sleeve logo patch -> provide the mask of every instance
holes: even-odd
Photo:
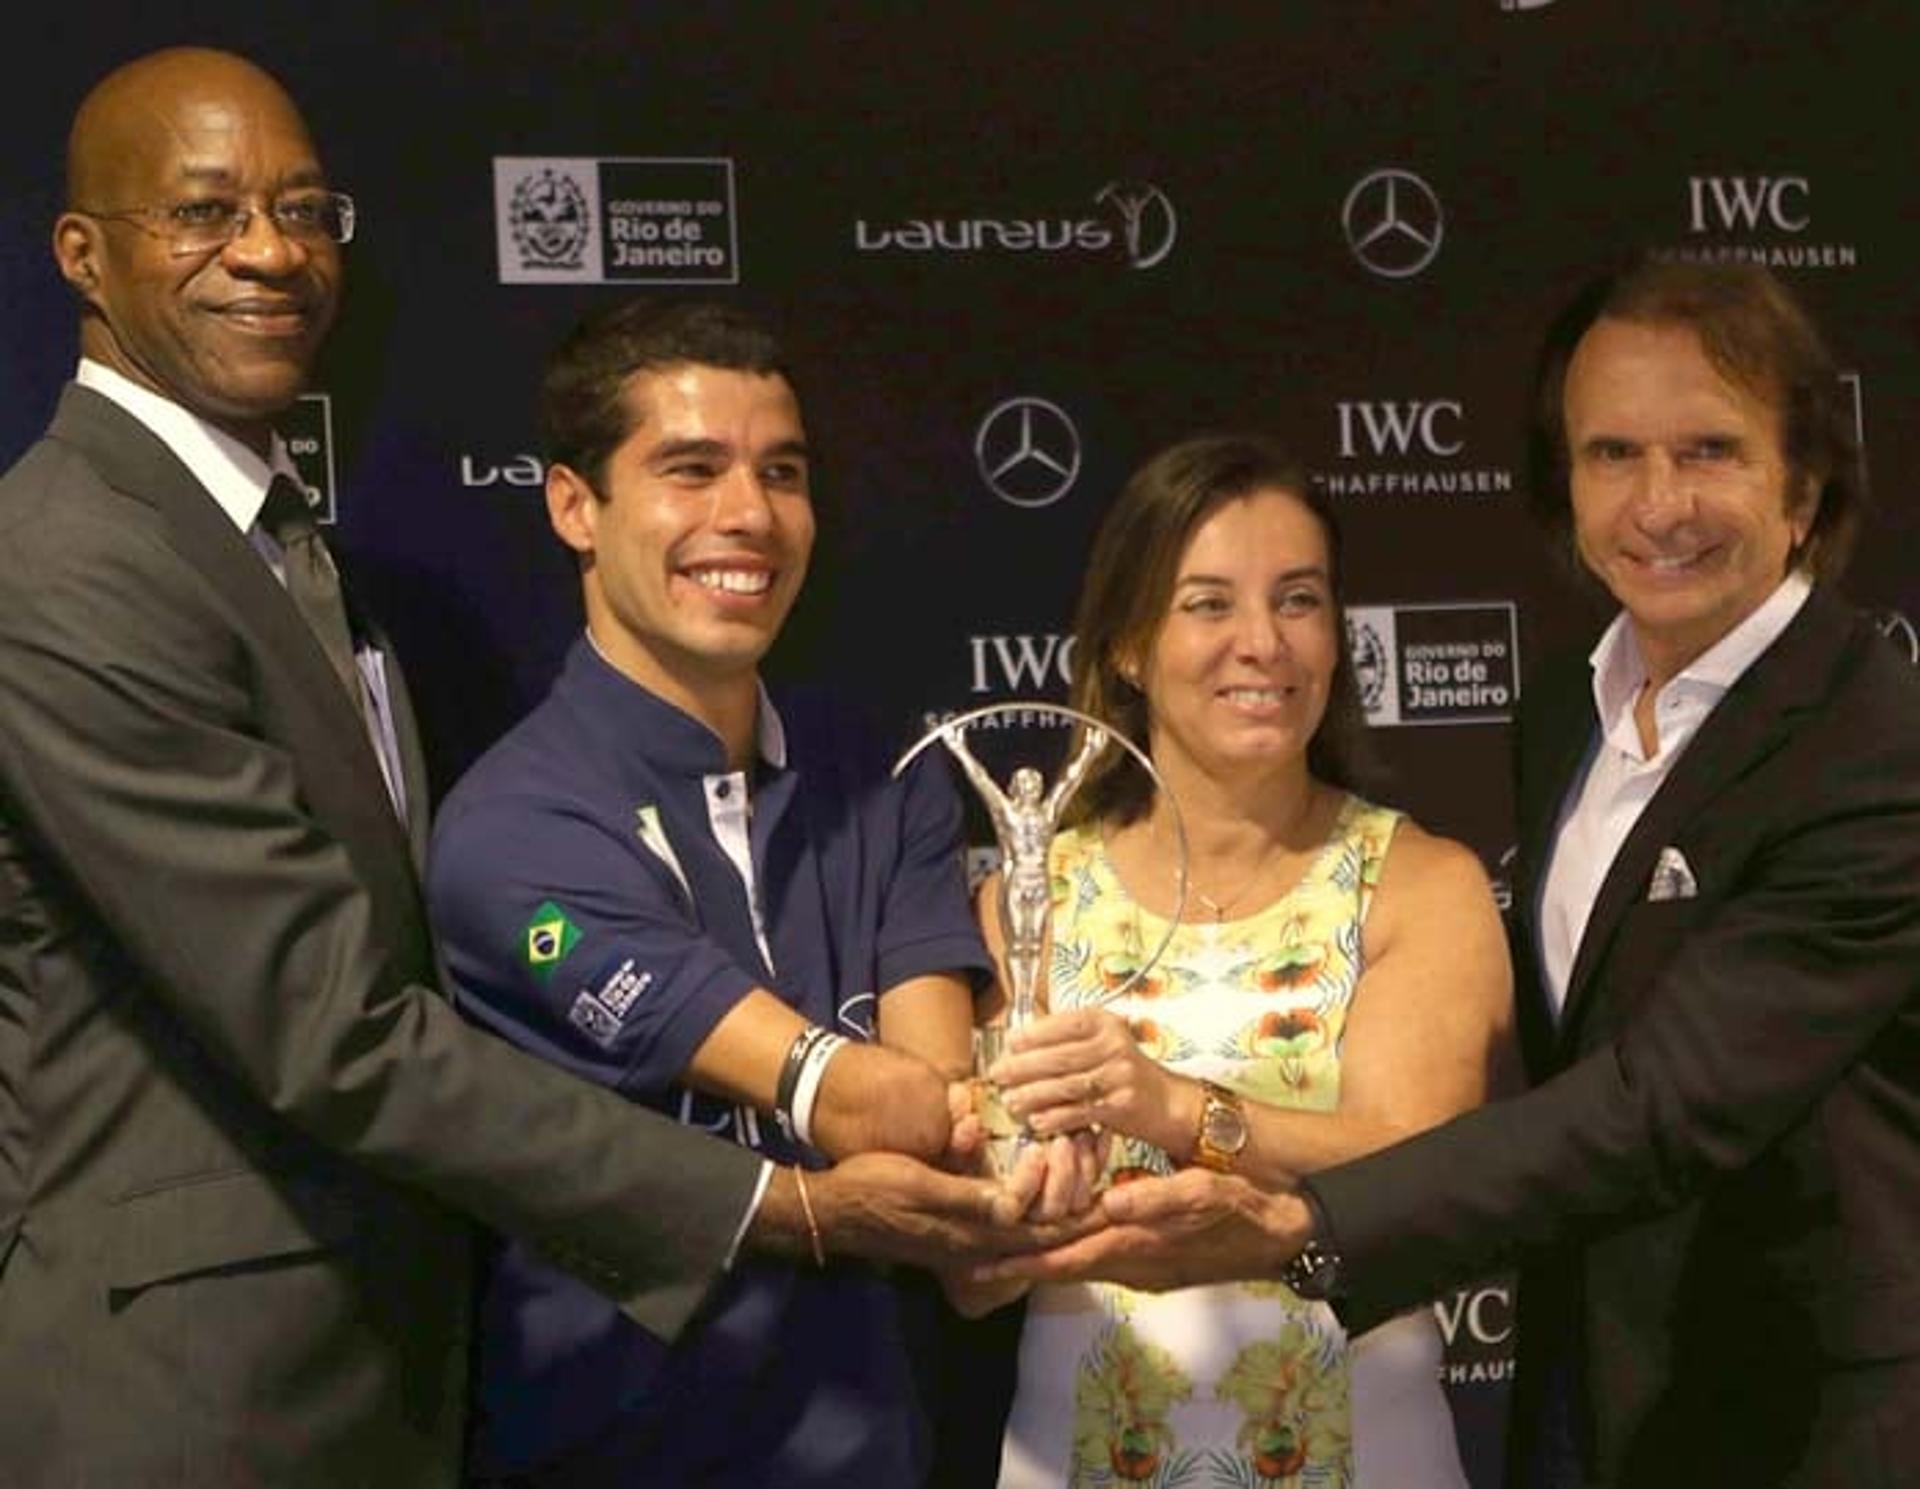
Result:
[[[621,1019],[602,1004],[589,992],[582,990],[577,996],[569,1012],[570,1021],[586,1033],[603,1048],[611,1048],[618,1037],[621,1027]]]
[[[623,1021],[634,1003],[653,982],[653,973],[637,970],[632,958],[624,958],[593,993],[597,1001]]]
[[[551,901],[545,901],[537,908],[525,929],[524,959],[527,967],[542,982],[548,981],[555,969],[582,939],[582,933],[561,908]]]
[[[599,974],[599,987],[581,987],[569,1011],[569,1020],[604,1048],[613,1047],[634,1004],[654,980],[652,972],[638,970],[632,957],[618,957]]]

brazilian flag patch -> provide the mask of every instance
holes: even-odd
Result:
[[[542,982],[547,981],[558,966],[580,941],[582,933],[561,908],[551,901],[545,901],[536,909],[524,932],[524,959],[529,970]]]

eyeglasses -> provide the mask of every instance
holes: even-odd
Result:
[[[245,233],[256,215],[254,207],[229,198],[209,197],[177,202],[169,205],[103,210],[75,208],[78,213],[99,219],[125,221],[167,241],[175,257],[221,250]],[[335,191],[292,194],[275,200],[265,210],[278,232],[288,239],[308,244],[328,241],[341,245],[352,241],[356,220],[355,204],[349,195]]]

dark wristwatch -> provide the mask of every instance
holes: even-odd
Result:
[[[1311,1301],[1328,1301],[1343,1295],[1342,1259],[1329,1236],[1329,1223],[1320,1202],[1312,1190],[1304,1187],[1297,1192],[1310,1212],[1312,1232],[1295,1257],[1284,1265],[1280,1274],[1281,1280],[1301,1298]]]
[[[1211,1081],[1202,1081],[1203,1101],[1193,1152],[1194,1162],[1215,1172],[1226,1173],[1233,1170],[1248,1141],[1248,1130],[1243,1102],[1237,1094]]]
[[[1281,1280],[1301,1298],[1311,1301],[1324,1301],[1339,1297],[1341,1290],[1341,1261],[1337,1252],[1317,1239],[1308,1240],[1297,1255],[1282,1268]]]

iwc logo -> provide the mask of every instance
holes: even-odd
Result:
[[[983,481],[996,496],[1014,506],[1034,508],[1047,506],[1063,497],[1076,481],[1081,462],[1080,440],[1073,421],[1057,404],[1040,397],[1022,396],[1004,400],[988,412],[978,428],[975,441],[976,463]]]
[[[1315,486],[1333,496],[1477,496],[1509,494],[1515,489],[1512,470],[1496,467],[1474,467],[1465,460],[1467,415],[1463,401],[1457,398],[1345,399],[1336,404],[1336,465],[1312,475]]]
[[[1346,240],[1356,259],[1372,273],[1389,278],[1407,278],[1421,273],[1438,254],[1444,237],[1444,213],[1438,196],[1420,176],[1400,168],[1381,168],[1367,174],[1350,190],[1343,204],[1341,218]]]
[[[582,266],[590,232],[590,215],[585,192],[572,176],[547,167],[524,177],[513,191],[508,212],[512,236],[523,269],[579,270]]]
[[[1776,269],[1855,268],[1859,252],[1853,243],[1811,241],[1809,234],[1814,225],[1814,182],[1806,175],[1790,171],[1753,174],[1691,174],[1686,180],[1686,241],[1665,251],[1667,257],[1699,262],[1750,262]]]

